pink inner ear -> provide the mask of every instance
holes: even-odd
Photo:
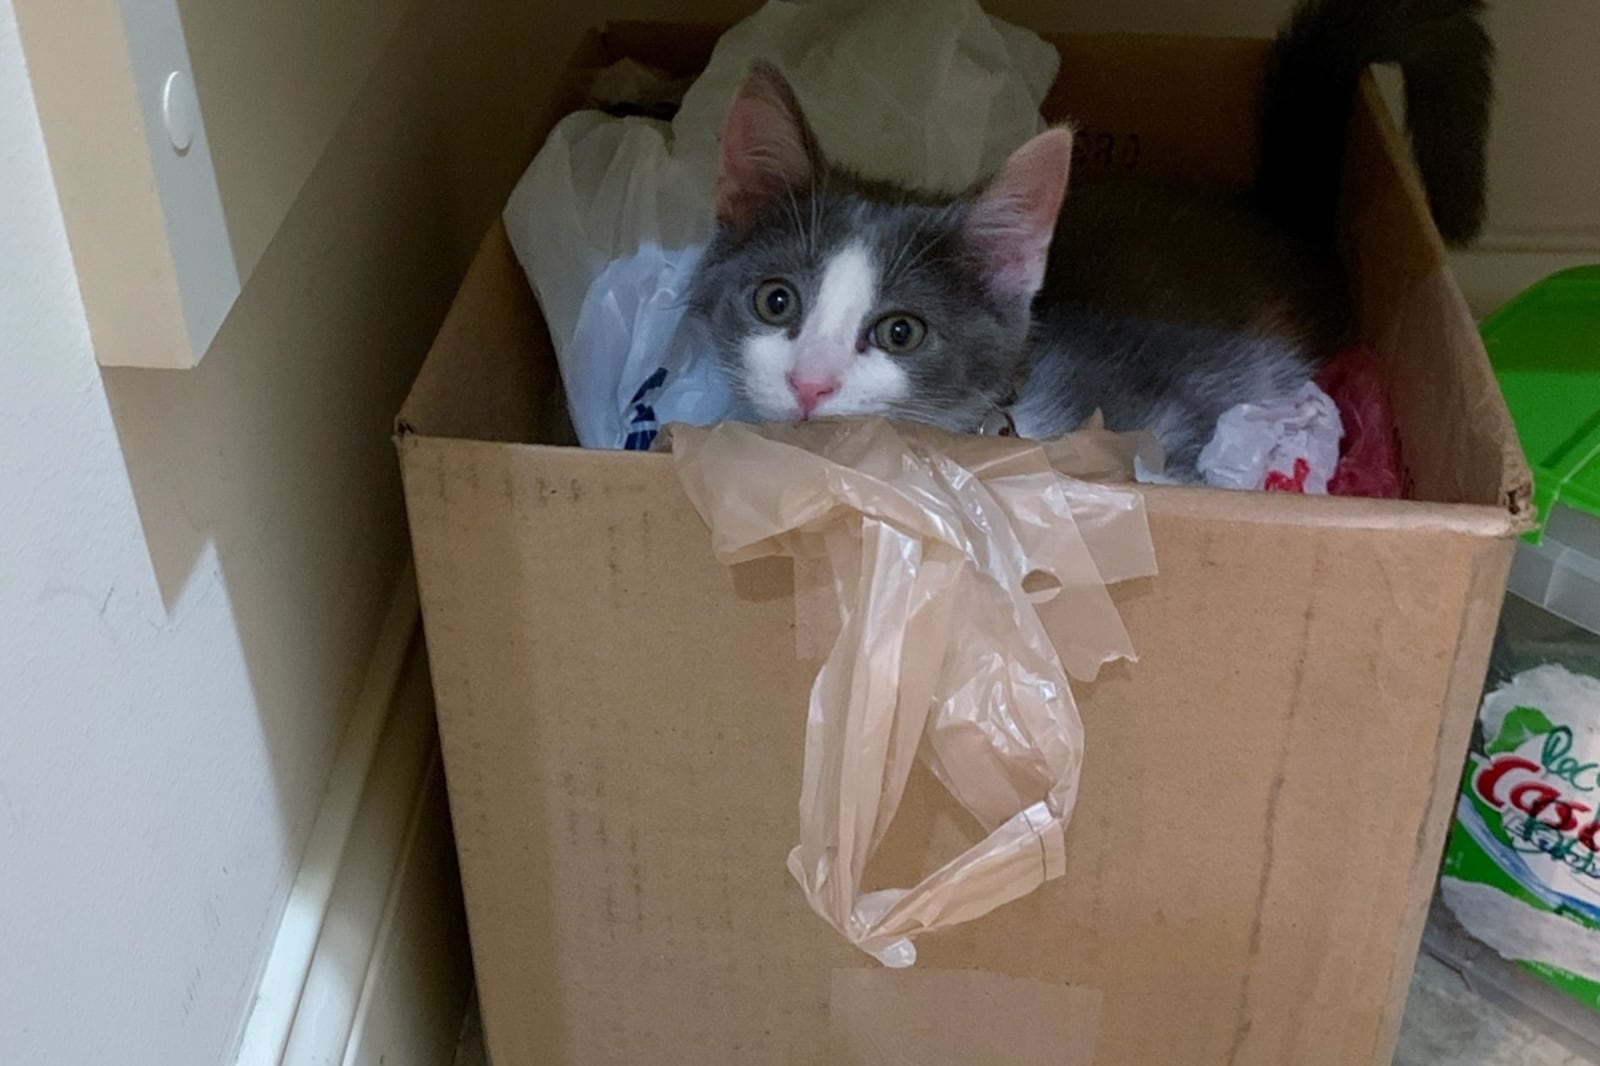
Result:
[[[1071,161],[1072,132],[1059,127],[1038,135],[1017,150],[972,206],[966,222],[966,237],[977,254],[992,291],[1000,297],[1031,299],[1043,283],[1051,241],[1066,189]]]
[[[775,70],[762,67],[743,84],[729,110],[723,129],[720,166],[715,189],[716,215],[721,222],[736,226],[747,225],[766,204],[789,189],[810,184],[818,162],[813,158],[809,131],[787,84]]]

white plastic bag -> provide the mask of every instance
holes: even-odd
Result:
[[[600,273],[585,296],[572,329],[571,351],[585,353],[583,371],[566,375],[569,405],[582,440],[622,441],[612,446],[648,451],[660,426],[672,422],[707,424],[730,417],[736,405],[725,376],[706,354],[683,347],[677,328],[681,313],[681,301],[699,258],[699,245],[670,251],[651,241],[632,255],[611,261]]]
[[[791,82],[829,159],[849,168],[918,187],[959,190],[998,168],[1013,150],[1045,127],[1038,110],[1059,68],[1059,53],[1037,35],[987,15],[975,0],[813,0],[805,3],[773,0],[722,36],[706,69],[687,94],[673,126],[674,152],[704,174],[703,199],[708,208],[721,128],[728,107],[755,59],[774,63]]]
[[[771,60],[789,77],[829,157],[851,168],[925,187],[963,188],[999,166],[1009,152],[1044,127],[1038,109],[1059,65],[1056,51],[1036,35],[989,17],[974,0],[815,0],[799,3],[774,0],[724,35],[672,123],[583,111],[560,122],[515,190],[504,213],[508,236],[541,304],[554,343],[579,441],[590,448],[648,447],[649,426],[677,421],[702,425],[740,414],[708,355],[673,341],[682,312],[681,291],[712,228],[711,201],[722,121],[736,91],[756,59]]]
[[[1308,382],[1293,396],[1254,404],[1241,404],[1225,412],[1219,419],[1215,434],[1198,457],[1198,470],[1207,485],[1229,489],[1294,491],[1310,494],[1325,494],[1338,463],[1344,427],[1336,403],[1314,383]]]

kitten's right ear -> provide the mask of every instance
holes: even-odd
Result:
[[[739,90],[726,117],[722,135],[720,164],[715,187],[715,205],[717,221],[737,229],[747,226],[774,199],[792,189],[810,187],[825,166],[820,149],[789,82],[772,64],[759,60]]]

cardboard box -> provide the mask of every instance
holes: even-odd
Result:
[[[1143,659],[1077,689],[1087,728],[1086,766],[1063,879],[954,933],[923,938],[916,970],[889,972],[851,949],[806,907],[783,862],[795,840],[804,707],[820,647],[787,561],[720,566],[666,456],[564,448],[558,375],[536,304],[498,225],[488,235],[400,419],[398,436],[488,1041],[496,1064],[972,1062],[1069,1066],[1388,1064],[1396,1035],[1516,535],[1528,525],[1529,477],[1472,322],[1449,275],[1404,148],[1370,83],[1350,129],[1343,243],[1366,335],[1385,352],[1415,503],[1152,488],[1146,494],[1161,575],[1113,591]],[[1066,61],[1048,109],[1080,118],[1105,159],[1243,182],[1254,168],[1255,94],[1266,52],[1259,42],[1077,36],[1057,41]],[[915,779],[881,864],[885,883],[906,883],[972,841],[976,830],[934,783]],[[687,72],[705,61],[715,33],[703,27],[629,25],[590,40],[579,65],[625,54]]]

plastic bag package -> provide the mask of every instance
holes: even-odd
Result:
[[[1198,470],[1206,484],[1220,488],[1325,494],[1338,465],[1343,428],[1339,407],[1315,383],[1307,382],[1296,394],[1280,399],[1234,406],[1220,417],[1215,434],[1199,455]]]
[[[755,59],[771,60],[791,80],[831,158],[856,170],[921,186],[961,189],[997,167],[1011,150],[1045,127],[1038,110],[1060,64],[1056,51],[1036,35],[988,16],[974,0],[886,0],[866,6],[846,0],[772,1],[722,36],[705,71],[689,88],[672,122],[581,111],[560,122],[510,198],[503,216],[511,244],[542,306],[568,394],[569,411],[581,445],[604,448],[648,448],[658,425],[746,418],[708,354],[676,340],[684,289],[712,226],[712,195],[722,122],[735,93]],[[644,76],[633,69],[615,71],[609,80],[625,86]],[[605,85],[597,93],[614,97],[617,85]]]
[[[1103,663],[1135,656],[1106,584],[1155,574],[1155,561],[1141,496],[1135,490],[1077,481],[1056,471],[1045,446],[1016,440],[951,436],[940,431],[870,419],[757,428],[730,422],[709,430],[674,425],[671,436],[676,466],[687,495],[708,523],[717,557],[729,564],[775,555],[828,561],[842,625],[811,690],[806,731],[799,838],[788,865],[814,911],[854,944],[892,968],[915,962],[914,937],[974,919],[1064,873],[1064,831],[1076,801],[1084,734],[1067,676],[1092,680]],[[861,889],[867,865],[889,829],[918,756],[989,835],[912,887],[869,892]],[[1075,440],[1073,458],[1098,475],[1131,476],[1133,453],[1117,451],[1114,435]],[[1070,628],[1053,647],[1035,605],[1061,597]]]

